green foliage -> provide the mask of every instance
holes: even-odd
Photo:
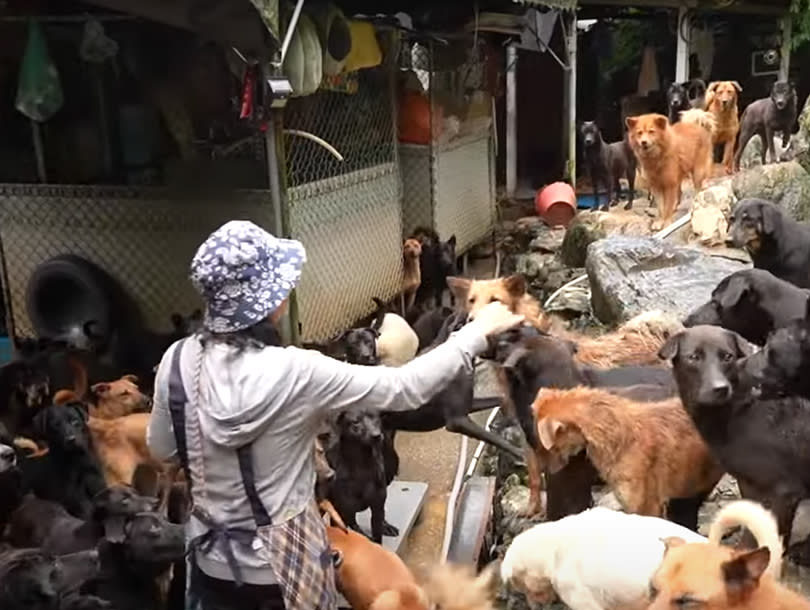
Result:
[[[792,41],[794,50],[810,41],[810,0],[792,0],[791,7],[791,12],[793,24],[792,31]]]

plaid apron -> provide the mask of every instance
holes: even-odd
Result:
[[[205,534],[189,542],[189,557],[192,575],[190,597],[196,598],[193,575],[200,569],[196,566],[196,552],[205,554],[218,545],[225,556],[237,586],[242,584],[241,571],[232,551],[233,544],[249,546],[261,543],[268,552],[272,570],[281,589],[286,610],[333,610],[338,606],[329,545],[325,527],[314,500],[297,516],[282,523],[274,524],[256,489],[251,444],[237,449],[240,474],[255,522],[255,528],[233,528],[214,520],[203,505],[206,499],[204,465],[199,419],[196,404],[187,398],[180,370],[180,357],[182,348],[188,341],[184,341],[177,345],[173,353],[169,383],[169,406],[178,454],[187,476],[189,487],[198,489],[201,503],[195,501],[191,513],[208,529]],[[190,606],[195,607],[197,599],[191,599]],[[189,454],[188,446],[193,446],[195,451]]]

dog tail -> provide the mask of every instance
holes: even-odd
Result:
[[[714,135],[716,130],[716,119],[712,113],[696,108],[680,112],[681,122],[695,124],[707,130],[712,135]]]
[[[777,578],[781,573],[783,546],[778,530],[776,519],[773,513],[758,503],[748,500],[739,500],[730,503],[721,509],[716,515],[709,531],[709,543],[719,545],[722,538],[730,529],[741,526],[747,528],[754,537],[759,545],[768,547],[770,554],[770,559],[766,572]]]

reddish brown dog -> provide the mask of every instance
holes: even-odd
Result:
[[[723,474],[678,399],[655,403],[638,403],[602,390],[582,387],[569,390],[541,389],[533,406],[542,450],[537,459],[551,472],[559,471],[571,457],[585,450],[594,466],[628,512],[659,517],[665,516],[668,500],[675,498],[689,498],[711,491]]]
[[[717,81],[709,84],[706,96],[706,109],[715,116],[716,126],[713,138],[713,145],[723,145],[723,156],[722,163],[727,174],[731,174],[733,170],[734,152],[737,136],[740,128],[738,104],[738,96],[743,89],[737,81]]]
[[[658,218],[653,225],[654,230],[670,225],[681,199],[682,181],[690,175],[696,191],[700,190],[705,180],[711,176],[713,164],[712,157],[712,133],[707,129],[704,119],[692,111],[689,115],[694,122],[687,121],[687,116],[671,127],[667,117],[659,114],[647,114],[625,119],[630,143],[658,204]]]

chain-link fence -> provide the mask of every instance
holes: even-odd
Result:
[[[188,278],[188,266],[199,244],[218,226],[234,218],[250,220],[270,230],[273,226],[272,209],[267,191],[240,191],[184,198],[163,189],[135,189],[123,187],[0,185],[0,236],[5,264],[10,310],[9,330],[19,336],[33,336],[34,332],[26,310],[25,296],[28,280],[36,267],[51,257],[69,253],[83,257],[101,267],[117,280],[139,307],[148,326],[157,330],[169,330],[172,312],[187,314],[200,305],[197,294]]]
[[[388,300],[400,291],[402,276],[402,230],[399,177],[395,142],[393,93],[393,66],[384,65],[347,75],[330,90],[322,90],[311,96],[290,100],[285,112],[285,129],[313,134],[333,147],[343,157],[341,161],[323,146],[305,137],[288,133],[285,137],[288,189],[287,193],[291,234],[304,243],[309,257],[297,292],[302,341],[321,341],[329,338],[373,310],[373,296]]]
[[[458,252],[462,253],[491,234],[495,223],[495,186],[493,158],[492,98],[486,87],[483,40],[472,37],[449,43],[430,40],[410,41],[401,48],[400,61],[399,95],[424,95],[429,102],[429,136],[422,142],[400,142],[399,150],[403,188],[403,221],[406,234],[418,226],[433,227],[443,240],[456,235]],[[403,114],[400,121],[419,120]]]

